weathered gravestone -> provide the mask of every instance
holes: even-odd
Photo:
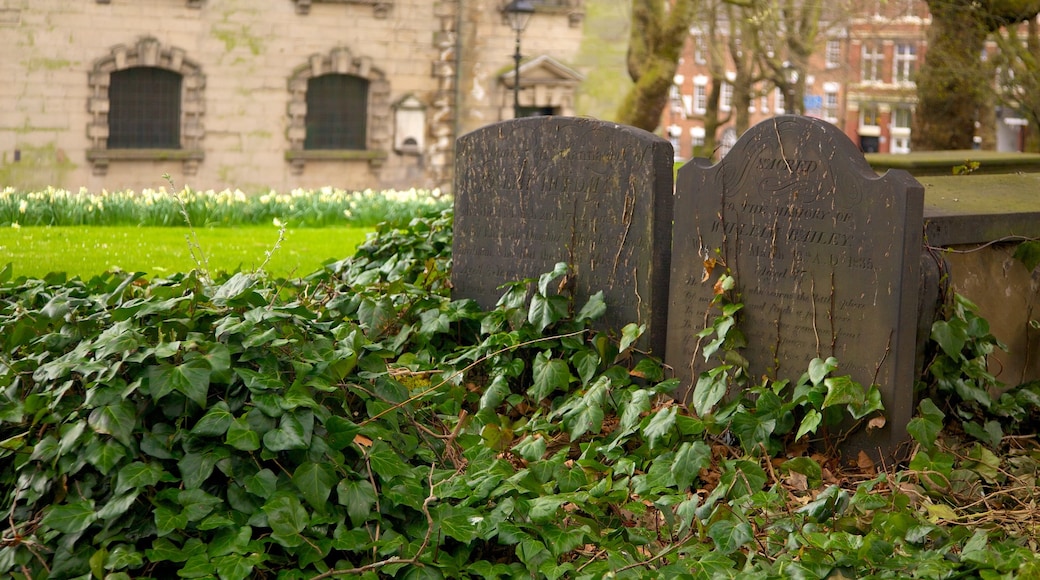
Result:
[[[880,429],[860,428],[848,434],[842,451],[854,459],[859,450],[889,458],[906,436],[906,424],[912,417],[918,298],[921,282],[923,187],[906,172],[894,170],[879,178],[850,140],[830,123],[805,117],[782,116],[761,123],[746,133],[718,165],[699,158],[680,168],[677,179],[667,359],[688,389],[706,368],[694,335],[704,327],[715,281],[727,267],[735,279],[737,300],[744,304],[739,325],[749,344],[740,352],[748,359],[750,376],[797,380],[814,357],[835,356],[840,363],[836,375],[849,375],[864,386],[878,384],[885,407],[886,425]],[[707,277],[704,261],[718,256],[721,264]]]
[[[578,307],[582,306],[592,293],[603,290],[608,310],[601,327],[617,330],[632,322],[648,325],[640,345],[660,355],[664,352],[669,266],[673,150],[670,143],[650,133],[630,127],[584,118],[536,117],[498,123],[467,134],[457,140],[452,281],[454,298],[472,298],[486,309],[493,308],[503,293],[499,285],[552,271],[557,262],[568,262]]]

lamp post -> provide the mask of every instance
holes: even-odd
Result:
[[[521,36],[535,10],[530,0],[512,0],[503,9],[510,26],[516,34],[514,61],[513,113],[514,119],[520,117],[519,90],[521,51]]]

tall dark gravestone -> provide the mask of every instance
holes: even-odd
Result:
[[[458,138],[456,150],[454,232],[452,278],[454,298],[473,298],[485,309],[493,308],[503,292],[498,286],[551,271],[557,262],[568,262],[578,308],[595,292],[603,290],[608,310],[599,326],[616,330],[631,322],[648,325],[640,345],[662,356],[666,331],[671,222],[673,197],[672,180],[673,149],[669,142],[646,131],[592,119],[537,116],[490,125]]]
[[[741,352],[748,360],[750,376],[797,380],[813,358],[835,356],[840,364],[836,375],[848,375],[865,386],[877,383],[885,406],[886,425],[878,430],[861,428],[847,434],[842,452],[855,458],[859,450],[889,458],[906,436],[906,424],[912,418],[918,298],[921,282],[923,187],[906,172],[893,170],[880,177],[867,165],[861,152],[838,128],[822,120],[784,115],[764,122],[747,131],[718,165],[698,158],[678,170],[666,360],[689,389],[706,366],[695,336],[715,314],[707,314],[719,273],[728,269],[735,279],[736,300],[744,304],[739,324],[749,343]],[[717,257],[720,264],[706,277],[706,260]]]

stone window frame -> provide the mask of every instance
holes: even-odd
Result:
[[[105,176],[111,161],[153,161],[182,160],[185,175],[195,175],[199,164],[204,158],[202,143],[204,135],[203,117],[205,110],[204,96],[205,78],[200,65],[187,57],[183,49],[164,45],[154,37],[144,36],[131,46],[120,44],[111,48],[109,54],[96,60],[88,77],[90,122],[87,127],[87,136],[90,141],[86,159],[92,164],[94,175]],[[112,72],[141,66],[160,68],[182,75],[180,149],[141,148],[137,149],[108,149],[107,142],[109,131],[109,91]]]
[[[306,63],[295,68],[288,82],[289,93],[287,138],[290,146],[284,157],[290,162],[294,174],[301,175],[307,161],[367,161],[373,169],[379,169],[388,157],[391,144],[390,125],[392,110],[390,98],[390,84],[382,70],[372,66],[373,58],[362,56],[355,56],[347,47],[336,47],[326,54],[312,54]],[[366,148],[361,150],[305,150],[307,102],[306,97],[309,79],[326,74],[348,74],[363,78],[369,82],[368,107],[366,114]]]
[[[315,3],[344,4],[354,4],[369,5],[373,7],[373,12],[376,19],[384,19],[388,17],[390,11],[394,4],[394,0],[293,0],[296,6],[296,12],[302,15],[306,15],[310,13],[311,5]]]

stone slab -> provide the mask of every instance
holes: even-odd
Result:
[[[745,133],[723,160],[714,166],[704,159],[693,160],[678,171],[676,194],[667,360],[688,389],[706,368],[694,335],[712,319],[706,315],[716,279],[727,268],[736,280],[736,299],[745,305],[738,321],[749,343],[742,353],[748,359],[750,376],[797,380],[813,357],[835,356],[840,364],[837,375],[848,375],[865,386],[878,383],[886,409],[887,426],[868,432],[862,428],[850,431],[842,449],[854,458],[859,450],[890,457],[906,436],[905,426],[913,415],[918,297],[921,279],[923,187],[905,171],[894,170],[879,178],[853,143],[831,123],[805,117],[783,116],[763,122]],[[722,260],[711,275],[705,276],[705,260],[717,256]]]
[[[579,308],[594,292],[603,291],[609,309],[600,327],[619,330],[627,323],[647,324],[648,330],[638,345],[662,356],[666,329],[672,207],[672,144],[643,130],[592,119],[554,116],[518,119],[491,125],[462,136],[457,142],[452,282],[454,298],[471,298],[491,310],[502,295],[501,284],[550,272],[558,261],[570,264],[572,290]]]

